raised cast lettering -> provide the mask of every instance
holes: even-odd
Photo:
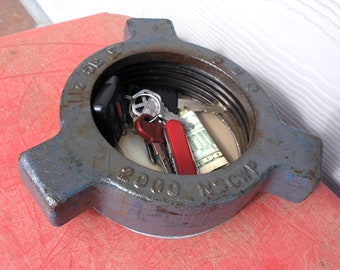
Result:
[[[125,168],[121,169],[121,173],[117,176],[117,179],[125,183],[129,181],[129,177],[133,175],[134,172],[132,168],[130,167],[123,167]]]
[[[222,194],[227,192],[231,188],[240,188],[243,184],[247,184],[252,181],[255,181],[259,175],[259,173],[257,170],[257,163],[254,161],[248,161],[246,165],[242,166],[240,169],[233,173],[228,175],[226,178],[221,177],[217,178],[210,182],[208,181],[204,183],[200,182],[197,185],[201,196],[205,197],[217,194]]]
[[[228,191],[228,183],[226,179],[220,178],[218,178],[214,180],[212,184],[215,188],[216,186],[216,192],[220,193],[224,193]]]
[[[82,65],[81,70],[85,73],[89,75],[94,73],[100,66],[104,64],[105,61],[100,59],[96,57],[93,57],[92,59],[85,64]]]
[[[256,170],[257,168],[257,163],[254,161],[249,161],[245,167],[245,168],[249,170],[256,175],[259,175],[258,171]]]
[[[86,85],[82,83],[72,82],[71,84],[71,88],[78,90],[84,90],[86,87]]]
[[[146,174],[142,174],[138,176],[134,181],[134,186],[137,188],[142,188],[146,186],[148,182],[148,176]]]
[[[180,187],[178,182],[174,181],[170,182],[170,183],[167,188],[167,193],[168,195],[173,197],[174,196],[178,196],[180,192]]]
[[[228,178],[228,183],[229,183],[231,187],[237,188],[241,186],[242,182],[241,183],[242,177],[241,179],[236,175],[231,174]]]
[[[159,193],[162,192],[162,191],[164,187],[164,181],[161,179],[157,178],[153,180],[152,179],[151,186],[151,192],[155,193]]]
[[[210,182],[208,182],[204,184],[200,182],[199,184],[198,182],[198,188],[200,192],[200,194],[204,197],[208,195],[213,195],[214,193],[214,191],[213,190]]]

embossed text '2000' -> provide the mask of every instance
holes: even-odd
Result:
[[[180,191],[180,186],[178,182],[174,181],[166,181],[160,178],[149,178],[148,174],[141,173],[137,175],[134,172],[133,168],[129,167],[124,167],[121,171],[117,178],[119,180],[125,183],[132,181],[131,182],[136,189],[142,189],[146,188],[153,193],[166,193],[171,197],[179,195]]]

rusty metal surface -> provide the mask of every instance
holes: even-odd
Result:
[[[61,225],[73,218],[88,208],[93,207],[106,216],[128,228],[146,234],[165,237],[180,237],[192,235],[206,231],[222,223],[239,211],[258,192],[266,191],[294,202],[299,202],[307,197],[315,188],[320,181],[322,144],[320,139],[282,123],[267,96],[258,84],[239,66],[218,54],[198,46],[178,40],[171,22],[167,20],[133,19],[128,21],[127,40],[103,49],[82,62],[70,77],[64,89],[60,108],[62,128],[57,136],[23,153],[20,157],[20,170],[25,183],[52,224]],[[96,126],[91,111],[91,98],[110,75],[119,74],[124,83],[133,80],[130,69],[142,78],[138,83],[142,84],[146,76],[152,74],[160,75],[159,70],[166,72],[162,75],[170,80],[161,83],[174,85],[186,94],[205,101],[217,101],[229,109],[230,114],[221,116],[224,120],[230,122],[243,154],[240,158],[229,166],[207,174],[191,176],[168,175],[145,168],[127,159],[106,141]],[[182,81],[186,79],[200,82],[185,89]]]

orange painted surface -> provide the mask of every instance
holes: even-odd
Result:
[[[18,168],[18,157],[21,152],[54,136],[59,131],[59,103],[64,84],[71,73],[82,60],[96,51],[108,45],[122,40],[126,17],[106,14],[100,14],[91,17],[3,37],[0,38],[0,138],[1,142],[0,155],[0,269],[339,269],[340,261],[340,200],[322,184],[317,189],[307,200],[299,204],[294,204],[268,194],[260,194],[238,214],[223,225],[205,234],[188,239],[174,240],[158,239],[144,236],[131,232],[90,209],[62,227],[52,227],[47,221],[20,179]]]

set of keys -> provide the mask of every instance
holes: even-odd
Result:
[[[170,111],[164,104],[160,95],[150,90],[144,89],[131,96],[125,96],[130,99],[129,112],[134,122],[135,131],[144,139],[146,145],[149,158],[152,164],[158,164],[162,166],[164,172],[172,174],[180,174],[184,175],[199,174],[201,167],[202,161],[206,155],[210,161],[212,157],[217,158],[216,153],[213,155],[211,151],[202,151],[202,148],[198,149],[194,146],[194,151],[191,150],[192,140],[189,144],[187,133],[197,133],[201,135],[200,139],[204,139],[204,132],[202,133],[202,125],[197,126],[195,130],[195,125],[187,119],[181,117]],[[225,111],[223,108],[215,105],[208,105],[192,99],[184,98],[176,98],[174,107],[173,95],[166,97],[173,101],[166,100],[170,106],[172,110],[177,109],[181,111],[209,112],[217,114]]]
[[[194,128],[194,125],[186,121],[175,114],[169,111],[162,101],[159,94],[146,89],[140,91],[133,96],[129,107],[130,115],[135,119],[134,124],[136,132],[144,139],[147,146],[149,157],[152,163],[158,162],[163,168],[166,173],[173,174],[179,174],[186,175],[197,174],[197,171],[194,159],[185,133],[185,129],[190,129]]]

